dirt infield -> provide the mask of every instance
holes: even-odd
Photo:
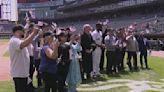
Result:
[[[10,74],[9,61],[2,61],[1,59],[0,64],[0,81],[10,80],[11,79]]]
[[[8,43],[6,42],[0,42],[0,81],[10,80],[11,79],[10,74],[9,60],[9,58],[7,57],[3,57],[4,53],[7,51],[8,47]]]
[[[151,56],[161,57],[164,58],[164,51],[152,51]]]

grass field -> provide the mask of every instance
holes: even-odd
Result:
[[[164,67],[164,58],[154,57],[150,57],[148,58],[149,62],[150,69],[149,70],[145,70],[147,69],[137,71],[129,72],[127,68],[126,67],[126,71],[119,73],[121,74],[111,75],[106,75],[104,72],[101,77],[96,79],[96,81],[104,81],[116,79],[124,79],[137,80],[156,81],[160,81],[158,82],[162,81],[159,79],[164,79],[164,71],[163,73]],[[12,81],[1,81],[0,84],[0,92],[14,92],[14,86]],[[97,92],[128,92],[129,88],[125,86],[125,87],[112,88],[112,89],[101,91],[94,91]],[[93,80],[86,80],[88,81],[84,81],[87,83],[94,82]],[[37,91],[35,92],[43,92],[42,89],[37,89]],[[116,84],[114,83],[105,83],[107,84],[102,84],[105,85]],[[154,91],[148,90],[150,91],[144,91],[147,92],[157,92],[159,91]],[[36,80],[34,80],[34,85],[36,85]],[[91,86],[94,87],[100,86],[102,85],[97,85],[95,86]],[[84,88],[86,87],[81,87],[80,85],[80,88]],[[80,92],[84,92],[82,91],[77,91]],[[86,91],[89,92],[91,91]],[[121,84],[123,84],[122,82]]]
[[[102,76],[96,79],[96,81],[100,81],[104,81],[104,82],[108,80],[123,79],[137,80],[140,81],[152,81],[161,82],[161,80],[159,79],[164,79],[164,71],[163,73],[164,67],[164,58],[154,57],[150,57],[148,58],[149,64],[150,69],[148,70],[144,69],[142,70],[129,72],[128,68],[127,67],[125,71],[124,71],[119,74],[111,75],[106,75],[105,72],[102,72]],[[14,88],[13,81],[0,81],[0,92],[14,92]],[[127,92],[131,89],[130,88],[126,86],[121,86],[123,87],[118,87],[105,90],[97,91],[93,91],[96,92]],[[113,83],[108,83],[100,84],[92,86],[79,86],[79,88],[95,88],[100,86],[116,84],[124,84],[127,82],[111,82]],[[6,39],[2,40],[0,40],[0,43],[6,43],[9,41]],[[95,80],[88,80],[83,83],[90,83],[95,82]],[[143,91],[146,92],[160,92],[162,91],[146,90],[148,91]],[[7,57],[9,57],[9,55],[8,51],[2,56]],[[37,89],[36,92],[43,92],[43,89]],[[94,92],[92,91],[77,91],[80,92]],[[36,80],[34,77],[34,84],[36,87]],[[162,92],[164,92],[163,90]],[[126,61],[125,62],[126,64]],[[139,65],[139,62],[138,63]],[[164,86],[163,87],[164,89]]]
[[[9,42],[9,39],[0,39],[1,44],[3,42]]]
[[[93,91],[96,92],[128,92],[129,90],[129,88],[125,86],[124,87],[120,87],[114,88],[108,90],[98,91]],[[87,92],[85,91],[79,91],[82,92]],[[86,91],[89,92],[94,92],[92,91]]]

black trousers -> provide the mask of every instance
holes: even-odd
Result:
[[[121,57],[122,55],[121,60],[121,70],[124,70],[124,62],[125,54],[126,50],[125,52],[126,48],[123,48],[121,52],[122,53]]]
[[[82,59],[80,60],[79,61],[80,66],[80,70],[82,81],[84,79],[83,72],[84,74],[83,63]]]
[[[37,73],[37,81],[38,87],[43,85],[42,83],[43,77],[42,79],[41,72],[40,73],[39,68],[41,60],[39,59],[35,59],[35,66]]]
[[[146,68],[148,68],[147,57],[147,51],[142,52],[141,50],[140,55],[140,62],[142,69],[143,67],[143,58],[144,56],[144,60]]]
[[[110,74],[112,73],[112,69],[115,65],[115,58],[116,60],[115,56],[116,58],[115,51],[108,51],[106,52],[107,62],[107,66],[106,67],[107,73],[111,73]]]
[[[13,78],[15,86],[15,92],[28,92],[27,87],[27,78]]]
[[[101,72],[104,68],[104,58],[105,52],[104,54],[105,50],[106,49],[102,48],[102,51],[100,63],[100,70]]]
[[[84,77],[84,73],[87,73],[87,78],[91,77],[90,76],[91,71],[92,73],[92,67],[93,69],[92,64],[92,53],[87,53],[83,52],[82,55],[82,65],[83,69],[82,78]]]
[[[131,60],[133,57],[133,65],[135,70],[138,69],[137,62],[137,53],[135,52],[128,51],[128,62],[127,63],[130,70],[132,70],[132,65]]]
[[[28,76],[32,79],[30,80],[33,80],[33,75],[35,70],[34,61],[34,57],[32,56],[30,56],[30,68],[29,73],[30,75]],[[29,87],[33,87],[33,83],[31,82],[29,85]]]
[[[115,56],[115,64],[116,62],[115,67],[115,72],[117,68],[118,72],[122,70],[121,66],[122,68],[122,63],[123,63],[122,59],[123,55],[122,57],[123,53],[122,55],[122,49],[120,48],[121,49],[116,49]]]
[[[44,92],[57,92],[57,75],[55,74],[44,72],[42,74],[45,85],[45,87]]]
[[[67,92],[64,87],[65,87],[65,83],[67,75],[68,74],[70,61],[69,60],[67,61],[63,61],[66,63],[64,65],[61,63],[58,64],[58,69],[57,74],[58,78],[57,76],[58,84],[58,92]]]

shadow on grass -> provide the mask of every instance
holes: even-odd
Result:
[[[126,70],[122,71],[119,73],[122,75],[129,75],[129,71],[124,71]]]
[[[129,72],[139,72],[141,70],[138,69],[136,70],[132,70]]]
[[[154,70],[151,68],[147,68],[149,69],[144,68],[141,70]]]
[[[38,88],[33,92],[44,92],[44,88]]]
[[[111,76],[116,77],[120,77],[119,74],[124,75],[128,75],[129,73],[129,71],[125,70],[121,71],[119,73],[115,74],[108,74],[109,78]],[[102,73],[100,74],[104,74],[107,75],[106,71],[104,70],[100,72]]]
[[[109,79],[111,77],[117,78],[121,78],[120,74],[116,73],[118,74],[108,74]]]
[[[44,92],[44,88],[36,88],[35,91],[31,91],[34,92]],[[69,90],[68,89],[67,85],[64,89],[65,89],[65,91],[63,92],[68,92],[66,90]]]
[[[94,78],[85,80],[82,81],[82,84],[86,84],[98,81],[105,81],[109,80],[103,77],[96,77],[98,78]]]

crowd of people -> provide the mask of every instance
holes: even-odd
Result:
[[[96,28],[95,31],[90,24],[84,24],[82,33],[72,32],[70,28],[62,28],[54,27],[50,24],[46,24],[42,22],[39,22],[36,24],[29,22],[24,26],[20,25],[16,25],[13,29],[13,37],[11,37],[9,44],[10,61],[11,73],[15,86],[15,92],[32,92],[35,88],[33,85],[33,77],[35,70],[37,75],[37,87],[44,87],[44,92],[76,92],[76,87],[83,81],[90,79],[96,79],[97,77],[101,77],[101,71],[106,71],[106,74],[113,75],[125,70],[125,64],[124,60],[126,60],[130,71],[136,70],[140,69],[137,63],[137,53],[140,52],[140,64],[141,68],[144,68],[143,62],[142,58],[144,57],[145,66],[148,70],[147,53],[148,47],[147,40],[143,35],[145,33],[141,32],[136,38],[135,34],[136,29],[131,27],[127,28],[114,29],[110,28],[103,30],[103,25],[99,23],[96,24]],[[107,62],[105,68],[104,66],[105,57]],[[125,59],[125,53],[127,53],[127,58]],[[133,57],[133,63],[132,59]]]

